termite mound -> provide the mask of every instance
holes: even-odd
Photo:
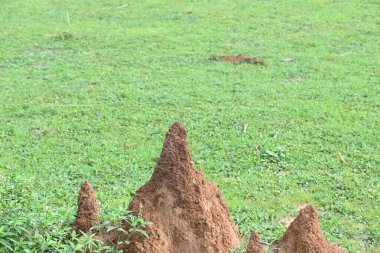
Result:
[[[96,195],[92,187],[88,181],[85,181],[82,185],[78,197],[78,203],[76,219],[73,229],[79,234],[86,233],[90,231],[92,226],[94,226],[99,220],[99,209],[97,200]]]
[[[189,149],[186,130],[180,123],[174,123],[167,132],[160,157],[150,180],[136,192],[135,196],[129,205],[129,209],[135,213],[142,211],[142,216],[145,220],[153,223],[146,228],[149,238],[144,237],[140,234],[135,234],[125,252],[136,253],[155,253],[159,252],[172,253],[192,253],[196,252],[203,253],[222,253],[227,252],[232,248],[239,246],[241,240],[239,232],[231,219],[228,208],[222,197],[220,190],[210,181],[206,180],[200,170],[196,171],[193,166]]]
[[[287,230],[280,241],[271,246],[273,253],[342,253],[346,252],[335,245],[328,243],[323,235],[319,224],[318,213],[316,207],[309,205],[304,208],[300,210],[299,214],[295,220],[290,224]]]

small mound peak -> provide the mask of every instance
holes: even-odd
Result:
[[[342,253],[346,252],[334,245],[328,243],[324,237],[319,224],[318,213],[317,209],[313,205],[309,205],[304,208],[300,210],[299,214],[295,220],[291,223],[284,235],[282,239],[273,246],[274,252],[295,253]]]
[[[95,225],[98,220],[99,222],[99,210],[98,203],[96,198],[96,194],[93,189],[91,185],[87,180],[82,185],[78,197],[78,206],[75,224],[74,226],[74,230],[81,234],[81,232],[87,233],[86,232],[90,231],[91,227]]]
[[[298,230],[307,226],[311,230],[317,232],[321,234],[322,233],[320,228],[319,225],[318,212],[316,208],[312,205],[308,205],[301,210],[300,209],[299,214],[289,227],[290,228]]]
[[[174,122],[169,129],[166,135],[166,136],[170,135],[179,136],[181,138],[187,139],[187,133],[185,128],[182,123],[178,122]]]
[[[166,134],[160,157],[157,164],[156,168],[153,174],[153,178],[159,178],[170,175],[175,174],[179,175],[180,174],[187,176],[190,174],[195,173],[191,160],[191,156],[187,139],[187,135],[185,127],[179,122],[175,122],[170,128]]]
[[[263,246],[260,242],[260,238],[258,233],[254,231],[251,236],[247,247],[246,253],[265,253],[265,250]]]
[[[318,212],[316,208],[312,205],[307,205],[307,206],[300,210],[298,215],[297,218],[293,221],[289,227],[289,229],[299,230],[308,227],[307,231],[314,231],[319,233],[317,234],[321,233],[321,231],[319,225]]]
[[[90,183],[86,180],[81,186],[81,191],[85,192],[89,191],[93,191],[93,189]]]

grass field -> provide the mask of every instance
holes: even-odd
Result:
[[[242,234],[247,235],[253,230],[260,232],[262,241],[270,243],[280,238],[286,227],[286,221],[297,214],[297,207],[306,203],[318,206],[322,228],[327,239],[352,252],[380,252],[380,153],[379,2],[366,0],[334,1],[242,1],[161,1],[155,0],[133,1],[28,1],[0,1],[0,247],[10,245],[19,253],[26,243],[17,228],[45,228],[33,246],[37,252],[63,252],[64,236],[74,219],[77,194],[81,183],[88,178],[97,193],[102,213],[117,214],[125,210],[133,193],[150,177],[160,152],[165,133],[172,122],[181,120],[187,128],[195,168],[202,169],[206,177],[218,185]],[[232,64],[207,60],[209,56],[240,54],[264,58],[266,65]]]

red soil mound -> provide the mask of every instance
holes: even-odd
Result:
[[[250,238],[247,248],[246,253],[265,253],[265,250],[263,246],[260,242],[260,238],[258,233],[257,232],[253,232]]]
[[[283,236],[283,238],[273,246],[272,245],[273,252],[290,253],[345,253],[345,251],[334,245],[328,243],[324,237],[320,228],[317,211],[315,207],[311,205],[307,206],[301,210],[297,218],[292,222]]]
[[[81,230],[83,232],[88,232],[92,226],[96,224],[97,221],[99,221],[99,215],[98,217],[99,212],[98,201],[97,203],[96,195],[91,185],[86,181],[82,185],[79,192],[78,201],[78,206],[75,224],[74,229],[79,235]]]
[[[205,180],[201,172],[194,170],[187,141],[186,129],[179,123],[174,123],[166,135],[160,158],[150,180],[138,190],[129,207],[136,215],[142,207],[142,215],[145,221],[153,222],[146,229],[149,239],[139,234],[134,234],[131,239],[132,242],[124,252],[165,253],[224,253],[240,244],[240,235],[230,217],[229,210],[222,198],[220,190],[212,182]]]
[[[214,57],[210,57],[209,60],[213,60],[222,61],[228,62],[236,64],[243,63],[257,64],[264,65],[264,61],[260,59],[255,58],[255,57],[237,56],[216,56]]]
[[[204,178],[201,171],[195,171],[191,159],[185,127],[178,123],[174,123],[166,135],[161,154],[151,179],[137,191],[128,208],[135,215],[141,214],[143,219],[152,223],[145,228],[149,238],[136,232],[126,239],[126,235],[115,230],[109,231],[105,228],[98,230],[96,238],[111,246],[116,245],[123,247],[123,252],[134,253],[224,253],[239,246],[241,240],[239,233],[230,217],[229,211],[217,186]],[[271,246],[272,253],[345,253],[345,251],[334,245],[327,242],[322,233],[319,223],[317,210],[314,206],[309,205],[302,209],[297,217],[289,226],[281,240]],[[80,233],[81,231],[87,233],[99,220],[99,210],[95,192],[87,180],[81,187],[78,198],[77,218],[73,229]],[[253,231],[247,248],[246,253],[264,253],[265,251],[257,233]],[[129,245],[119,244],[127,240],[131,241]],[[130,230],[127,223],[126,230]]]

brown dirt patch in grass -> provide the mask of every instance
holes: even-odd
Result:
[[[265,65],[264,60],[255,58],[255,57],[237,56],[212,56],[214,57],[210,57],[209,60],[222,61],[229,62],[235,64],[245,63],[252,64],[256,64]]]

